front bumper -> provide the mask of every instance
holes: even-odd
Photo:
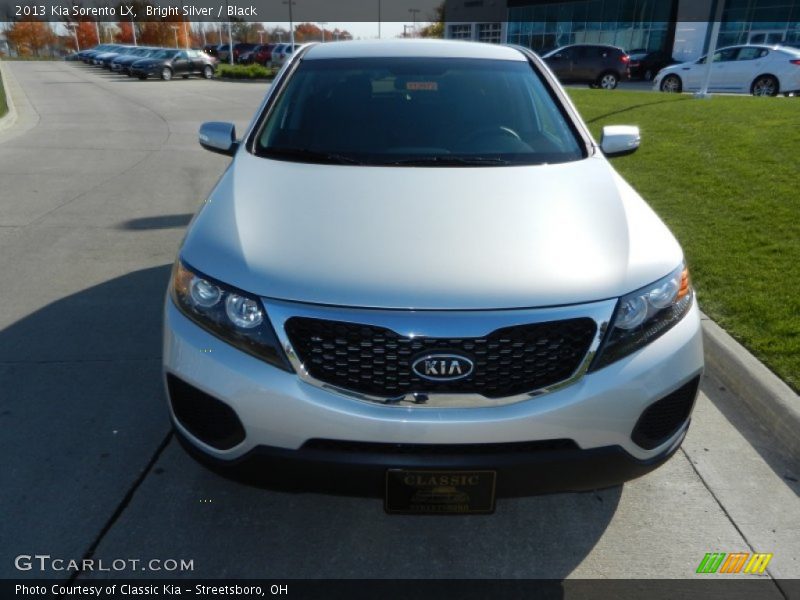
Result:
[[[178,439],[189,454],[208,467],[224,476],[285,491],[298,491],[382,497],[385,491],[387,468],[440,471],[496,471],[496,494],[501,497],[509,497],[558,492],[577,492],[607,488],[642,476],[664,464],[679,448],[688,428],[688,421],[666,449],[649,459],[636,459],[618,445],[583,450],[562,440],[528,444],[496,444],[483,448],[472,446],[469,452],[461,452],[458,448],[448,447],[444,451],[427,446],[396,446],[389,444],[339,444],[330,441],[314,440],[295,451],[269,446],[257,446],[235,461],[220,460],[203,452],[178,429]]]
[[[450,408],[387,406],[355,399],[303,382],[296,374],[282,371],[219,340],[187,319],[168,298],[165,309],[164,372],[227,404],[239,418],[244,429],[243,440],[224,450],[210,446],[191,434],[170,409],[177,430],[199,453],[220,464],[231,464],[264,452],[258,448],[269,447],[280,453],[302,450],[311,439],[384,444],[421,445],[502,444],[566,439],[575,445],[574,463],[591,457],[580,451],[616,448],[611,454],[622,452],[619,472],[624,476],[655,463],[674,452],[686,431],[684,426],[659,445],[646,449],[636,444],[630,436],[645,409],[699,376],[703,369],[702,340],[697,304],[679,323],[647,347],[599,371],[589,373],[568,387],[523,401],[502,406],[474,408]],[[546,464],[554,458],[541,458]]]
[[[145,75],[148,76],[160,74],[162,66],[154,66],[130,68],[130,73],[135,76]]]

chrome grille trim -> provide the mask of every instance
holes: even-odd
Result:
[[[584,376],[602,341],[616,305],[616,298],[587,304],[558,307],[477,311],[473,310],[396,310],[335,307],[262,299],[269,318],[288,359],[302,381],[310,385],[341,395],[361,401],[386,405],[422,408],[476,408],[500,406],[520,402],[562,389],[577,382]],[[428,337],[452,338],[482,337],[500,328],[583,317],[593,319],[597,325],[597,331],[585,357],[571,376],[553,385],[514,396],[491,399],[479,394],[451,393],[417,393],[389,398],[369,395],[338,387],[314,378],[305,368],[294,349],[285,329],[285,324],[291,317],[304,317],[383,327],[407,337],[423,336]]]

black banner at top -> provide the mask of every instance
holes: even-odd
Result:
[[[717,17],[720,6],[724,7],[723,20],[767,21],[773,25],[800,22],[800,0],[782,0],[779,7],[773,0],[757,0],[746,5],[720,4],[715,0],[291,0],[286,0],[0,0],[0,21],[31,20],[58,22],[88,20],[100,22],[178,20],[193,22],[224,22],[230,19],[243,22],[373,22],[420,23],[436,21],[443,7],[446,21],[484,23],[510,21],[593,23],[605,22],[632,23],[652,20],[709,21]]]

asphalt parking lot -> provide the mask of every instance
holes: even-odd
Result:
[[[195,139],[201,121],[234,121],[241,132],[264,95],[266,85],[199,80],[137,81],[76,63],[5,63],[19,115],[16,125],[0,133],[0,270],[3,282],[0,309],[0,452],[4,458],[0,501],[1,577],[70,577],[69,572],[17,572],[14,556],[34,553],[63,557],[193,559],[195,571],[168,576],[267,578],[344,577],[691,578],[706,552],[763,552],[775,554],[763,578],[800,579],[800,468],[754,421],[737,399],[707,374],[688,437],[679,453],[661,469],[622,487],[595,492],[499,500],[495,515],[445,518],[386,516],[380,499],[275,491],[226,480],[193,462],[171,435],[160,377],[160,318],[169,270],[187,223],[227,164],[227,159],[202,150]],[[775,581],[774,598],[790,597],[784,583]]]

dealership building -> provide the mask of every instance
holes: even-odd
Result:
[[[665,51],[678,60],[685,61],[696,59],[707,51],[712,33],[712,21],[719,20],[720,24],[717,46],[747,43],[784,43],[800,45],[800,0],[448,0],[446,4],[445,36],[449,38],[522,45],[541,53],[567,44],[578,43],[599,43],[615,45],[627,50]]]

